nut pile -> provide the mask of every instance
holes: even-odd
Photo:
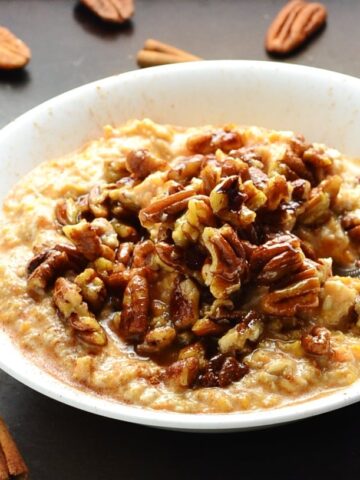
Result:
[[[224,387],[241,379],[249,370],[244,359],[261,340],[274,334],[272,324],[299,329],[303,350],[314,357],[331,355],[330,332],[310,322],[311,312],[318,307],[321,287],[332,272],[332,259],[321,257],[309,239],[308,232],[332,219],[342,229],[341,220],[333,208],[343,179],[334,173],[333,160],[323,146],[307,144],[301,136],[292,137],[282,158],[274,163],[267,154],[267,145],[244,146],[241,131],[231,126],[191,136],[187,141],[185,155],[167,162],[144,149],[132,150],[126,156],[104,163],[104,182],[94,186],[85,196],[63,198],[56,206],[55,217],[63,237],[62,242],[37,254],[28,265],[28,292],[39,301],[51,290],[59,316],[77,338],[96,353],[109,341],[101,322],[104,317],[111,318],[110,327],[141,356],[150,357],[164,367],[162,380],[177,387]],[[152,182],[154,172],[162,178],[162,192],[142,209],[137,194],[139,186]],[[343,218],[344,227],[355,234],[358,228],[357,219]]]

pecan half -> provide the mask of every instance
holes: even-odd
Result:
[[[6,28],[0,26],[0,69],[8,70],[12,70],[21,68],[25,66],[30,60],[31,54],[30,50],[26,44]]]
[[[149,289],[147,279],[143,276],[139,274],[134,274],[130,280],[125,290],[123,300],[123,307],[121,315],[120,331],[127,341],[141,341],[144,337],[148,329],[148,325],[149,321],[148,316],[150,302],[149,299]]]
[[[234,175],[226,178],[213,189],[210,194],[210,204],[214,214],[224,221],[229,223],[235,227],[245,227],[254,222],[256,217],[255,211],[266,203],[267,200],[265,194],[260,190],[256,188],[252,181],[247,181],[243,183],[238,175]]]
[[[208,227],[205,228],[202,236],[203,241],[211,256],[211,261],[205,263],[202,269],[202,274],[206,284],[215,298],[227,298],[234,292],[240,289],[242,280],[246,279],[248,271],[248,265],[245,248],[235,232],[230,226],[226,224],[219,229]]]
[[[95,270],[91,268],[87,268],[80,274],[75,278],[74,282],[80,287],[82,295],[84,299],[90,306],[94,311],[100,311],[104,304],[106,299],[107,293],[105,285],[103,281],[97,274]]]
[[[188,279],[181,280],[178,276],[170,300],[170,317],[177,329],[186,329],[194,325],[199,316],[199,302],[200,296],[199,291],[196,285],[192,280]]]
[[[320,283],[319,276],[315,262],[305,259],[300,271],[288,278],[286,284],[279,288],[277,285],[276,290],[270,292],[263,297],[262,302],[263,311],[268,314],[282,316],[291,316],[295,315],[300,311],[311,309],[319,305]]]
[[[302,46],[316,32],[326,23],[327,11],[325,7],[319,3],[310,3],[300,0],[293,0],[287,4],[279,13],[271,25],[267,33],[265,45],[268,52],[279,54],[287,54]]]
[[[79,0],[94,13],[103,20],[108,22],[117,23],[122,23],[127,20],[133,15],[134,11],[134,5],[133,0]]]

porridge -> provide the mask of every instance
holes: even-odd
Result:
[[[337,151],[289,132],[238,126],[184,128],[157,124],[147,119],[131,121],[119,128],[105,127],[104,136],[71,155],[39,165],[14,187],[5,201],[0,228],[1,325],[32,360],[68,384],[123,403],[187,413],[218,413],[275,407],[310,398],[353,383],[360,377],[360,168]]]

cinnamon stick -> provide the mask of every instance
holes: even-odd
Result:
[[[178,48],[172,45],[153,39],[146,39],[144,46],[144,50],[147,50],[160,52],[181,57],[190,61],[201,60],[201,58],[190,53],[184,50]]]
[[[157,51],[146,50],[142,49],[137,54],[137,62],[140,67],[148,67],[168,64],[186,62],[191,61],[195,61],[184,58],[180,56],[174,55],[168,53],[164,53]]]
[[[18,479],[24,480],[28,478],[28,469],[12,437],[4,421],[0,418],[0,480]]]
[[[148,67],[167,64],[201,60],[201,58],[181,49],[169,44],[151,38],[146,40],[143,48],[137,54],[137,62],[140,67]]]

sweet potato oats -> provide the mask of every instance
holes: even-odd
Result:
[[[280,406],[354,383],[360,375],[360,282],[359,278],[360,206],[359,167],[329,147],[308,143],[299,135],[231,124],[224,127],[181,128],[134,120],[119,128],[106,127],[104,137],[67,157],[42,164],[27,175],[12,190],[5,202],[0,239],[1,310],[0,322],[28,356],[67,383],[125,403],[181,412],[229,412]]]

